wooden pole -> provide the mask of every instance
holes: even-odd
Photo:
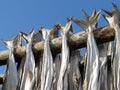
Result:
[[[97,44],[100,44],[114,40],[114,36],[115,34],[114,29],[108,26],[104,26],[106,27],[98,28],[95,30],[94,29],[94,33]],[[80,32],[75,34],[70,35],[69,40],[69,45],[71,50],[79,49],[85,47],[86,47],[87,37],[87,32],[83,31],[84,32]],[[51,50],[53,54],[56,54],[61,52],[62,40],[62,38],[60,37],[58,38],[54,38],[56,39],[51,40],[51,45],[50,43]],[[39,57],[40,52],[43,52],[44,42],[39,42],[33,45],[33,51],[36,58],[37,58],[38,55]],[[4,50],[6,51],[1,51],[0,54],[0,65],[2,65],[6,64],[6,60],[8,59],[9,51],[10,50]],[[25,46],[21,47],[23,48],[17,48],[15,54],[16,59],[17,57],[17,61],[19,61],[18,57],[19,58],[22,57],[25,53]]]

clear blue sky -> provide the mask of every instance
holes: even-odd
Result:
[[[60,24],[65,25],[67,16],[68,17],[73,17],[71,16],[81,19],[85,19],[83,18],[82,9],[84,9],[90,16],[94,9],[98,10],[96,11],[103,9],[111,10],[112,8],[112,2],[118,5],[119,10],[120,8],[120,1],[118,0],[1,0],[0,5],[0,40],[2,39],[6,40],[10,40],[12,35],[16,35],[21,31],[26,32],[26,33],[30,31],[31,28],[34,28],[36,33],[41,26],[45,26],[46,28],[50,28],[57,23],[62,23]],[[104,20],[102,16],[101,15],[99,22],[99,26],[103,26],[107,25],[106,21]],[[7,49],[5,45],[0,41],[0,51],[5,50]],[[79,29],[73,22],[73,28],[74,32],[76,32],[80,31],[80,27]],[[0,71],[1,73],[1,69]]]

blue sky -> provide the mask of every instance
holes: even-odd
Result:
[[[71,16],[81,19],[85,19],[83,18],[82,9],[83,9],[90,15],[93,11],[95,8],[97,11],[103,9],[111,10],[111,3],[113,2],[117,4],[120,3],[120,1],[118,0],[98,0],[90,0],[92,1],[84,0],[33,0],[35,1],[31,0],[2,0],[0,3],[0,39],[10,40],[12,35],[17,35],[20,31],[27,32],[25,33],[29,32],[31,28],[34,28],[36,32],[38,31],[41,26],[45,26],[47,28],[51,28],[54,24],[59,23],[60,23],[63,25],[65,25],[67,16],[68,17],[73,17]],[[99,21],[100,22],[102,21],[99,26],[103,26],[107,24],[106,23],[102,16],[101,17]],[[5,45],[0,41],[0,51],[3,50],[7,49]],[[73,26],[74,32],[80,31],[78,27],[76,30],[76,26]]]
[[[118,0],[1,0],[0,5],[0,40],[2,39],[6,40],[10,40],[12,35],[16,35],[21,31],[25,32],[25,33],[29,32],[33,27],[35,30],[35,32],[37,32],[41,26],[45,26],[46,28],[50,28],[57,23],[62,23],[60,24],[65,25],[67,16],[68,17],[75,17],[79,19],[84,19],[82,12],[82,9],[84,9],[90,16],[94,9],[98,10],[96,11],[103,9],[111,10],[112,8],[112,2],[118,5],[120,4],[120,1]],[[104,20],[102,16],[101,15],[99,22],[99,26],[103,26],[107,25],[106,21]],[[0,51],[5,50],[7,49],[5,45],[0,41]],[[80,31],[80,27],[79,29],[78,26],[73,23],[73,28],[74,32],[76,32]],[[120,9],[120,6],[117,7]],[[102,14],[104,14],[103,11]],[[0,71],[1,72],[2,68]]]

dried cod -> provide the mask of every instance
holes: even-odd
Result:
[[[22,79],[20,87],[20,90],[32,90],[34,82],[35,76],[34,71],[35,73],[34,69],[35,71],[35,61],[34,56],[32,50],[32,43],[34,32],[33,28],[32,30],[28,35],[22,32],[21,33],[22,37],[23,37],[27,44],[26,45],[26,56],[23,70]]]
[[[99,54],[97,46],[92,32],[92,28],[91,25],[88,29],[88,33],[89,31],[88,35],[88,39],[87,46],[88,53],[87,60],[88,58],[86,69],[87,70],[86,74],[91,76],[88,78],[89,82],[88,90],[99,90],[99,68],[100,64],[99,59]]]
[[[81,81],[80,67],[79,69],[80,61],[80,57],[81,59],[80,54],[80,50],[71,50],[70,53],[70,58],[67,71],[68,71],[68,89],[71,90],[81,90],[82,88],[81,82],[82,80]],[[69,36],[68,37],[71,35],[73,35],[73,29],[71,24],[68,34]],[[68,21],[70,20],[69,18]]]
[[[19,81],[18,82],[17,90],[20,90],[20,86],[22,79],[23,70],[26,56],[26,54],[24,54],[22,58],[20,59],[20,63],[19,61],[17,67],[18,77]],[[21,37],[22,39],[21,35],[17,37],[16,42],[16,46],[15,44],[16,50],[16,52],[19,48],[19,52],[21,50],[22,52],[22,42]]]
[[[115,53],[114,51],[113,62],[112,69],[113,75],[114,85],[113,83],[114,87],[114,90],[120,90],[120,64],[119,66],[120,62],[120,54],[119,56],[120,52],[120,35],[119,37],[120,33],[120,13],[116,5],[114,4],[112,4],[113,8],[113,12],[108,11],[106,10],[102,10],[105,12],[110,16],[104,16],[108,23],[109,23],[110,27],[114,28],[115,32],[115,49],[114,47],[115,51],[114,49]],[[110,83],[112,83],[111,81]]]
[[[41,90],[52,90],[53,75],[54,74],[53,67],[53,59],[52,54],[50,48],[50,42],[49,44],[50,40],[50,30],[48,30],[44,28],[40,29],[42,30],[42,34],[44,39],[45,39],[44,47],[43,58],[42,66],[41,79]]]
[[[73,17],[73,21],[81,27],[84,29],[82,30],[86,30],[88,34],[87,43],[87,58],[86,71],[84,83],[83,89],[86,90],[99,90],[99,68],[100,64],[99,59],[99,54],[98,50],[94,37],[93,32],[95,25],[96,25],[101,12],[100,10],[98,13],[93,12],[93,14],[91,18],[89,18],[89,16],[83,11],[84,14],[86,18],[86,22],[82,20],[78,20],[74,18]]]
[[[71,25],[71,21],[72,20],[68,21],[65,27],[61,27],[62,32],[61,30],[62,34],[61,32],[62,36],[62,59],[61,63],[60,72],[57,84],[57,90],[68,90],[68,75],[67,70],[69,62],[69,53],[68,38],[68,33]]]
[[[68,69],[68,78],[69,84],[68,87],[69,85],[69,90],[82,90],[81,80],[81,76],[79,66],[80,52],[79,50],[73,50],[75,51],[71,51],[70,61]]]
[[[34,53],[35,57],[35,80],[33,88],[33,90],[40,90],[41,83],[41,79],[40,75],[41,77],[42,63],[43,53],[38,54],[40,55],[36,54],[36,56]],[[36,45],[34,44],[40,42],[42,38],[42,34],[40,30],[38,33],[37,31],[36,35],[35,33],[33,37],[33,41],[32,45]]]
[[[108,67],[107,62],[107,53],[108,43],[103,44],[99,45],[98,44],[99,54],[99,59],[101,64],[100,65],[100,78],[99,76],[100,84],[100,90],[109,90],[108,87],[108,83],[107,79],[108,81],[107,77],[108,73],[107,72]]]
[[[17,89],[18,81],[17,69],[16,66],[14,54],[15,44],[16,43],[15,40],[16,42],[15,37],[13,40],[9,41],[4,40],[3,42],[4,42],[9,49],[10,50],[9,54],[9,58],[7,62],[7,68],[5,76],[5,80],[4,81],[2,90],[16,90]]]
[[[53,60],[54,74],[53,81],[52,85],[53,83],[52,87],[53,85],[53,90],[57,90],[57,83],[59,75],[60,69],[60,55],[55,53],[53,55]],[[60,28],[61,27],[60,24],[57,24],[51,29],[50,34],[50,39],[52,44],[54,41],[53,39],[58,37],[58,31]]]

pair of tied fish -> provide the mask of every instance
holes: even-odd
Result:
[[[68,35],[67,37],[68,33],[69,29],[70,29],[71,21],[69,21],[66,26],[62,28],[62,58],[60,70],[59,76],[57,84],[57,90],[68,90],[68,78],[67,69],[69,61],[69,52],[68,41],[68,37],[67,39]]]
[[[21,68],[22,72],[21,70],[20,74],[18,74],[16,65],[15,60],[14,54],[15,50],[15,48],[17,47],[18,41],[16,40],[19,40],[18,37],[17,37],[10,41],[4,41],[4,42],[10,50],[8,64],[7,63],[7,68],[4,82],[3,86],[3,90],[32,90],[33,85],[34,81],[34,75],[35,61],[32,50],[32,39],[34,32],[34,30],[32,30],[28,35],[24,33],[20,32],[22,33],[20,33],[22,37],[23,37],[27,44],[26,45],[26,55],[24,63],[22,63],[23,68]],[[20,42],[19,44],[21,44]]]
[[[60,28],[59,25],[55,25],[52,29],[49,30],[43,27],[41,28],[39,32],[41,33],[45,41],[44,44],[44,50],[42,54],[41,52],[39,56],[38,54],[39,58],[35,61],[37,61],[36,64],[36,68],[35,73],[36,71],[35,75],[36,74],[35,90],[51,90],[55,88],[56,87],[55,82],[57,81],[53,79],[57,79],[58,74],[59,70],[60,63],[58,62],[60,62],[59,57],[59,55],[54,55],[53,57],[51,51],[50,47],[51,41],[58,36],[58,29]],[[56,73],[57,75],[57,76],[55,75]]]
[[[95,10],[90,18],[84,10],[83,12],[86,19],[86,22],[82,20],[78,20],[74,18],[72,18],[73,21],[81,27],[82,27],[84,31],[85,29],[88,35],[87,40],[87,56],[85,75],[84,79],[83,90],[99,90],[103,88],[101,87],[105,87],[102,89],[106,90],[107,86],[108,85],[104,85],[107,84],[107,83],[103,81],[103,82],[99,80],[102,79],[106,79],[107,77],[106,72],[107,74],[107,67],[105,65],[107,61],[107,51],[106,53],[107,49],[107,44],[99,45],[98,48],[94,37],[94,36],[93,32],[97,25],[97,22],[100,16],[101,11],[100,10],[97,14]],[[97,50],[100,48],[101,48],[101,50]],[[103,77],[105,76],[105,78],[101,78]],[[103,58],[102,59],[102,60],[99,59]],[[100,63],[101,61],[101,65]]]
[[[7,69],[5,74],[4,83],[2,89],[5,90],[16,90],[17,88],[18,81],[17,70],[14,56],[14,50],[15,46],[14,48],[15,43],[13,39],[12,41],[3,41],[7,46],[9,49],[10,50],[9,55],[9,60],[7,62]]]
[[[105,10],[104,11],[110,16],[104,16],[108,23],[109,23],[110,27],[114,28],[115,32],[115,43],[114,52],[112,66],[113,80],[114,84],[113,82],[113,89],[116,90],[120,90],[120,54],[119,56],[120,52],[120,12],[115,4],[112,4],[113,8],[113,11],[112,12]]]
[[[93,26],[94,28],[97,19],[99,15],[99,11],[95,16],[95,13],[93,13],[92,18],[88,18],[90,17],[84,12],[85,18],[86,16],[87,23],[84,21],[73,18],[73,21],[77,24],[84,29],[87,29],[88,34],[87,49],[87,57],[86,72],[85,76],[84,85],[83,89],[86,90],[101,90],[99,89],[108,90],[120,90],[120,77],[119,79],[120,73],[120,68],[119,66],[120,62],[119,57],[120,49],[119,51],[120,46],[119,42],[120,38],[119,36],[120,32],[119,29],[120,31],[120,13],[116,5],[114,3],[113,5],[113,12],[110,12],[106,10],[102,10],[105,11],[108,15],[109,13],[110,17],[106,16],[104,16],[105,18],[108,22],[110,26],[111,27],[115,29],[115,45],[114,52],[115,50],[113,57],[113,62],[111,63],[112,73],[110,72],[108,73],[106,64],[107,60],[107,58],[107,47],[110,51],[111,47],[108,48],[108,44],[110,45],[111,45],[111,43],[109,44],[109,43],[101,45],[97,46],[99,47],[97,48],[92,31],[93,31]],[[98,48],[99,50],[100,53],[98,53]],[[110,52],[108,52],[109,53],[112,55],[112,53]],[[107,76],[106,72],[107,73],[109,74]],[[113,82],[114,80],[114,84],[113,86]],[[100,63],[99,61],[100,58]],[[101,61],[101,66],[100,64]],[[100,73],[100,78],[99,76]],[[113,73],[113,78],[112,76]]]
[[[57,65],[55,69],[54,65],[55,64],[56,65],[57,63],[60,64],[59,61],[59,56],[57,56],[53,57],[51,52],[50,45],[52,39],[56,37],[57,37],[59,25],[56,25],[50,30],[43,28],[41,28],[42,34],[45,41],[44,43],[44,47],[43,58],[42,63],[41,78],[41,90],[54,90],[55,86],[54,85],[54,80],[55,76],[54,78],[54,73],[59,72],[59,69],[58,71],[54,70],[58,68],[59,68],[59,64],[58,67]],[[52,61],[55,59],[57,61]]]

